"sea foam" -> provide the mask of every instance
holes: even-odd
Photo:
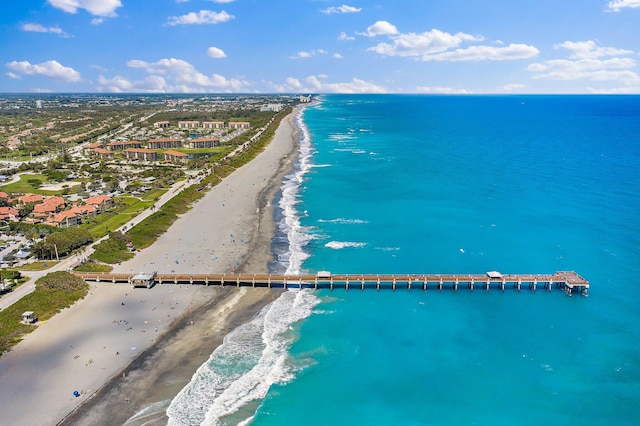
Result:
[[[235,329],[224,338],[223,344],[216,349],[205,364],[198,369],[187,386],[175,397],[167,410],[170,425],[218,425],[224,423],[224,418],[238,412],[249,403],[263,399],[273,383],[285,383],[293,379],[300,366],[292,367],[288,361],[288,350],[297,337],[294,325],[310,315],[320,301],[311,290],[285,291],[278,299],[263,308],[253,320]],[[295,169],[284,178],[278,205],[283,219],[278,222],[278,233],[286,237],[289,249],[277,257],[288,274],[299,273],[303,262],[309,256],[304,249],[313,236],[300,223],[300,214],[297,208],[300,187],[312,166],[311,159],[313,152],[309,132],[304,124],[301,111],[295,118],[300,132],[300,155]],[[251,421],[251,417],[244,416],[244,422]]]

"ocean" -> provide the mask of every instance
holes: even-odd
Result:
[[[287,291],[249,323],[231,332],[166,410],[172,425],[327,425],[514,425],[636,425],[640,416],[640,315],[638,291],[640,268],[640,96],[520,96],[323,95],[296,116],[300,132],[300,155],[294,171],[285,178],[278,201],[274,272],[395,273],[549,273],[573,269],[590,281],[589,297],[566,295],[562,290],[466,289],[432,289]]]

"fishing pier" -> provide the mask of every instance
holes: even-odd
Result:
[[[588,294],[589,282],[574,271],[560,271],[553,274],[502,274],[496,271],[491,271],[484,274],[333,274],[327,271],[320,271],[315,274],[286,275],[280,274],[238,274],[234,273],[218,274],[161,274],[156,272],[148,274],[74,273],[86,281],[97,282],[124,283],[137,287],[151,288],[155,285],[176,284],[203,285],[295,289],[309,288],[314,289],[342,289],[346,290],[385,289],[407,289],[437,290],[450,289],[457,292],[460,288],[472,291],[477,288],[487,291],[493,288],[504,292],[506,288],[518,291],[525,289],[535,291],[539,288],[550,291],[554,288],[563,290],[570,296],[576,292],[584,296]]]

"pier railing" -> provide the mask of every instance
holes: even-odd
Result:
[[[370,289],[408,289],[436,290],[465,288],[472,291],[478,287],[487,291],[493,288],[503,291],[509,287],[518,291],[525,289],[536,291],[539,287],[550,291],[554,288],[561,289],[570,295],[577,291],[586,297],[589,287],[589,282],[574,271],[560,271],[553,274],[502,274],[495,272],[484,274],[332,274],[323,271],[316,274],[287,275],[279,274],[237,274],[233,273],[221,274],[162,274],[154,272],[149,274],[74,273],[86,281],[120,283],[126,283],[138,287],[151,287],[157,284],[219,285],[224,286],[275,288],[291,289],[296,288],[361,290]]]

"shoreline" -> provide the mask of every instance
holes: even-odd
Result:
[[[129,285],[93,284],[87,297],[40,326],[0,359],[0,405],[11,408],[3,420],[15,425],[29,424],[123,424],[140,410],[157,403],[168,402],[188,383],[196,370],[211,354],[229,332],[250,319],[279,295],[281,291],[191,286],[158,285],[151,289],[131,289]],[[297,130],[294,121],[297,109],[283,119],[269,145],[249,163],[241,167],[214,187],[153,244],[113,270],[123,272],[156,269],[193,273],[206,267],[211,272],[245,271],[266,272],[272,258],[271,241],[275,233],[272,202],[286,174],[291,170],[298,151]],[[167,424],[164,408],[153,423],[147,417],[145,424]],[[72,395],[74,390],[79,390],[79,398]]]
[[[229,332],[249,321],[266,305],[279,297],[281,290],[225,287],[210,288],[214,293],[207,301],[192,312],[187,314],[164,334],[159,341],[138,357],[124,371],[125,375],[113,377],[95,396],[81,405],[60,424],[65,426],[113,423],[131,425],[166,425],[168,420],[165,411],[172,399],[188,384],[196,370],[207,360]],[[254,236],[249,244],[250,248],[239,262],[238,272],[268,272],[268,264],[272,259],[271,242],[276,230],[273,219],[274,209],[272,203],[286,174],[290,172],[297,153],[297,137],[298,131],[293,122],[297,109],[291,115],[284,118],[291,127],[292,150],[280,160],[277,171],[258,194],[257,223]],[[213,330],[209,324],[217,322]]]

